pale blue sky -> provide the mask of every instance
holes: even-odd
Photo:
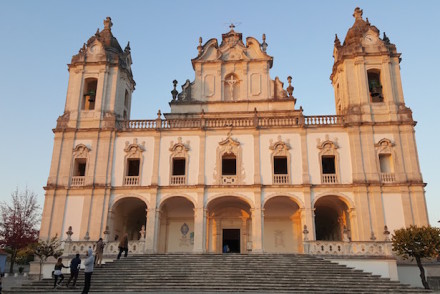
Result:
[[[102,30],[104,17],[111,16],[114,25],[112,30],[123,48],[130,41],[132,52],[134,77],[137,84],[133,97],[132,119],[154,118],[158,109],[168,113],[173,79],[177,79],[180,85],[187,79],[193,80],[194,76],[190,60],[196,56],[199,35],[206,41],[211,38],[221,38],[231,21],[239,23],[236,28],[244,37],[253,36],[260,40],[263,33],[267,36],[268,54],[274,57],[274,65],[271,71],[272,78],[278,75],[283,82],[289,74],[293,77],[294,96],[298,98],[297,105],[302,105],[306,115],[335,113],[333,90],[329,78],[333,63],[332,52],[335,32],[343,40],[348,29],[354,23],[353,10],[357,5],[364,10],[364,16],[381,31],[385,31],[402,55],[401,72],[406,105],[412,109],[414,118],[417,122],[416,133],[421,168],[426,184],[426,196],[431,224],[435,226],[440,218],[440,182],[438,174],[440,163],[437,147],[440,140],[433,132],[437,127],[440,76],[439,39],[439,1],[207,1],[12,1],[1,0],[0,5],[0,55],[2,59],[0,70],[0,139],[0,154],[4,155],[0,167],[0,200],[9,200],[10,194],[17,186],[22,190],[27,186],[38,194],[41,205],[44,200],[44,186],[47,180],[52,153],[53,135],[51,129],[55,127],[57,117],[63,113],[68,81],[67,64],[98,27]]]

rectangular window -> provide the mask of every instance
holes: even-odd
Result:
[[[335,156],[322,156],[322,173],[325,174],[336,174],[335,163]]]
[[[276,157],[278,156],[274,157],[274,174],[282,174],[287,175],[288,173],[287,161],[287,157]]]
[[[232,156],[223,156],[222,159],[222,175],[236,175],[236,159],[234,155],[230,155]]]
[[[392,167],[391,154],[379,154],[380,168],[381,173],[392,173],[393,171]]]
[[[140,164],[140,159],[128,159],[127,162],[127,176],[139,176]]]
[[[75,163],[73,176],[85,176],[86,166],[87,160],[84,158],[77,158],[76,160],[75,158]]]
[[[175,176],[181,176],[185,175],[186,163],[186,162],[185,158],[173,158],[173,166],[172,175]]]

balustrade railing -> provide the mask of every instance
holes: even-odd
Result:
[[[350,242],[336,241],[304,241],[304,253],[308,254],[321,255],[329,255],[366,256],[392,256],[392,247],[391,242],[369,241],[354,241]]]
[[[159,119],[153,120],[132,120],[119,122],[119,127],[127,129],[151,129],[162,128],[166,129],[185,128],[199,128],[203,127],[210,128],[239,127],[257,127],[295,126],[304,125],[308,126],[329,125],[341,125],[344,121],[343,116],[337,115],[327,115],[303,116],[295,115],[297,116],[275,117],[257,117],[235,118],[202,118],[180,119],[167,119],[163,120]]]
[[[96,241],[65,241],[64,244],[63,256],[71,255],[75,254],[79,252],[81,255],[87,252],[88,248],[92,248],[94,252],[96,248]],[[143,254],[145,247],[145,240],[130,240],[128,243],[129,249],[129,253],[134,254]],[[119,253],[118,244],[119,246],[119,241],[113,241],[109,242],[105,242],[104,250],[103,251],[104,255],[110,255]]]
[[[273,184],[289,184],[289,175],[287,174],[277,174],[273,175]]]
[[[322,184],[334,184],[338,183],[338,179],[336,174],[322,174]]]
[[[182,185],[186,184],[186,176],[184,175],[182,176],[171,176],[170,184],[173,185]]]
[[[124,179],[124,181],[123,185],[126,186],[138,186],[139,184],[139,176],[125,176]]]
[[[71,177],[71,181],[70,185],[73,186],[84,186],[85,182],[85,176],[73,176]]]
[[[393,173],[381,173],[381,179],[382,183],[391,183],[395,182],[395,174]]]

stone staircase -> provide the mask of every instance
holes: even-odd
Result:
[[[312,292],[333,293],[415,293],[429,292],[422,289],[412,288],[406,285],[328,261],[314,256],[293,254],[253,254],[249,255],[233,254],[156,254],[152,255],[131,256],[105,264],[100,268],[96,268],[92,277],[91,292],[135,292],[139,293],[148,292],[162,293],[189,292],[216,293],[220,292],[285,293],[308,293]],[[46,279],[12,289],[3,293],[19,293],[78,292],[82,289],[84,281],[84,274],[81,270],[76,289],[60,288],[53,290],[53,279]]]

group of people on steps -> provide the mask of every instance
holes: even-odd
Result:
[[[89,248],[86,254],[86,257],[83,263],[84,267],[85,280],[83,289],[81,294],[86,294],[89,292],[91,283],[91,277],[95,266],[100,267],[102,266],[103,251],[105,246],[105,244],[101,238],[97,241],[95,251],[95,255],[93,255],[93,249]],[[64,265],[62,261],[62,258],[58,258],[57,263],[55,264],[53,273],[54,277],[54,289],[60,287],[63,280],[64,280],[64,276],[62,273],[62,268],[70,268],[70,276],[65,286],[65,287],[69,287],[71,281],[73,281],[71,288],[76,288],[76,284],[81,264],[80,254],[76,254],[76,255],[71,261],[69,267]],[[121,239],[118,247],[119,249],[119,253],[116,259],[119,259],[124,251],[124,257],[127,257],[128,253],[128,234],[124,234],[123,238]]]

